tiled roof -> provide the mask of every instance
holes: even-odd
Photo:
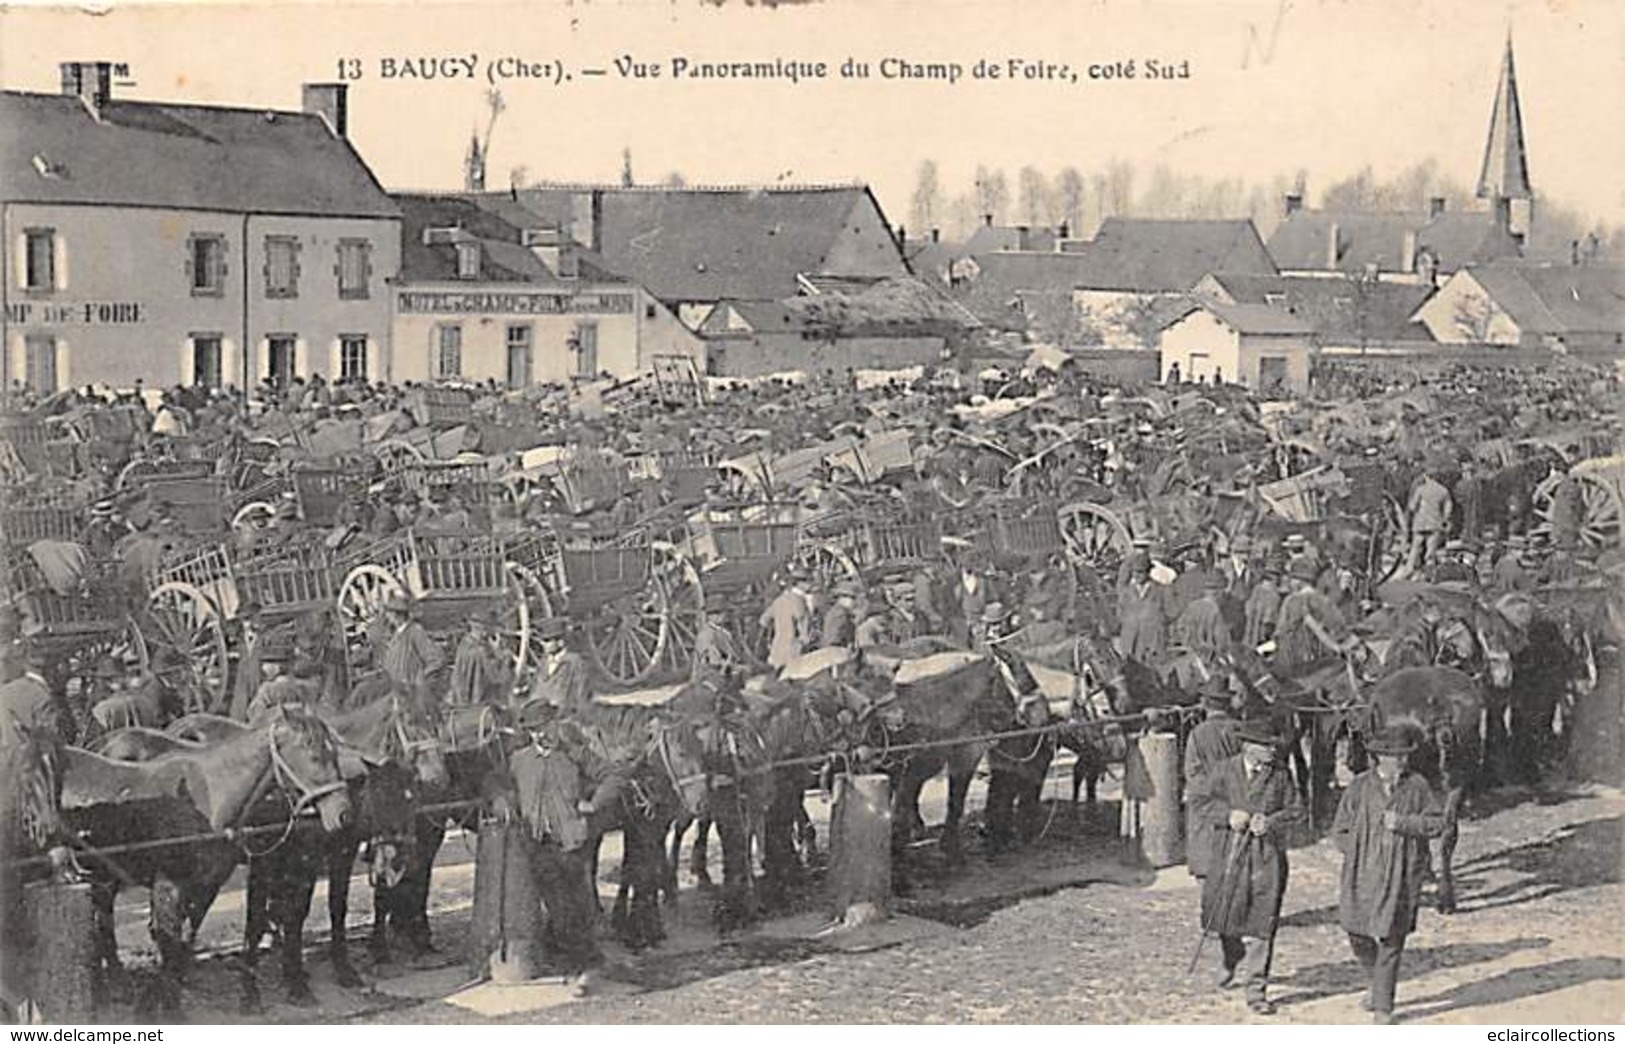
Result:
[[[1448,211],[1431,218],[1422,212],[1366,212],[1305,209],[1294,212],[1279,225],[1269,240],[1268,251],[1282,271],[1340,271],[1353,274],[1364,272],[1371,264],[1386,272],[1400,272],[1406,232],[1416,233],[1418,250],[1431,250],[1441,269],[1451,272],[1463,266],[1517,255],[1518,243],[1492,220],[1490,213],[1475,211]],[[1339,244],[1336,265],[1330,264],[1330,239],[1335,224]]]
[[[480,282],[563,283],[534,252],[522,244],[523,231],[481,204],[459,195],[398,194],[394,198],[403,215],[401,279],[402,283],[460,281],[456,248],[449,243],[429,245],[424,242],[424,230],[458,228],[481,244]],[[596,283],[620,281],[619,277],[603,271],[586,252],[578,252],[579,277]]]
[[[1625,333],[1625,267],[1604,265],[1554,266],[1491,265],[1472,268],[1469,273],[1525,334]]]
[[[1370,282],[1321,277],[1267,277],[1216,273],[1211,278],[1235,303],[1269,305],[1309,322],[1328,342],[1385,341],[1428,339],[1425,329],[1411,322],[1411,317],[1432,292],[1427,286],[1382,282]]]
[[[1250,220],[1161,220],[1108,217],[1092,241],[1063,243],[1063,252],[1088,261],[1080,271],[1079,288],[1150,293],[1189,291],[1206,274],[1215,270],[1275,275],[1277,269]]]
[[[606,267],[646,286],[664,300],[710,301],[730,298],[774,300],[795,294],[799,274],[825,272],[830,252],[855,212],[865,205],[878,207],[865,187],[843,186],[826,188],[766,189],[703,189],[541,188],[483,194],[474,198],[512,223],[569,223],[578,213],[578,201],[598,192],[602,209],[597,249]],[[887,245],[901,275],[903,264],[888,236]],[[576,238],[586,242],[586,233],[577,227]]]
[[[123,205],[242,213],[393,218],[399,212],[349,142],[332,134],[321,117],[302,113],[114,100],[105,105],[98,120],[76,96],[0,91],[0,195],[13,202]]]
[[[1054,229],[1039,227],[1022,228],[1017,226],[1005,226],[984,224],[977,227],[965,246],[965,252],[973,256],[978,254],[999,251],[1052,251],[1056,247],[1057,233]]]
[[[1306,320],[1271,306],[1259,304],[1227,304],[1205,300],[1199,305],[1212,313],[1241,335],[1310,335],[1316,333],[1314,325]]]

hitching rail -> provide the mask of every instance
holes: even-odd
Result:
[[[890,755],[1042,735],[1089,727],[1141,722],[1153,717],[1177,716],[1182,718],[1199,711],[1199,707],[1158,708],[1154,713],[1140,712],[1134,714],[1055,722],[1018,729],[870,748],[875,754]],[[76,855],[107,857],[215,841],[235,842],[260,835],[285,833],[290,823],[285,819],[277,823],[115,845],[99,848],[86,846],[70,848]],[[782,769],[822,765],[841,752],[790,758],[741,769],[737,775],[749,776],[766,775]],[[418,815],[443,815],[476,810],[483,803],[478,799],[466,799],[429,805],[417,810]],[[52,861],[48,854],[1,862],[0,868],[15,869],[49,866]],[[297,817],[308,821],[317,818],[312,811]]]

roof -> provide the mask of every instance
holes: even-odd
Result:
[[[775,300],[795,293],[799,274],[825,272],[832,249],[859,208],[873,206],[879,228],[887,227],[872,194],[862,185],[784,189],[742,188],[713,189],[549,187],[471,196],[513,225],[568,224],[589,214],[590,198],[596,194],[601,208],[596,248],[604,266],[646,286],[664,301]],[[577,226],[576,237],[585,243],[589,235]],[[896,257],[897,273],[905,271],[902,258]]]
[[[1430,340],[1425,328],[1410,321],[1416,310],[1432,295],[1430,286],[1321,277],[1259,276],[1214,273],[1210,279],[1236,303],[1270,306],[1307,321],[1327,342]]]
[[[0,190],[7,201],[52,204],[119,205],[241,213],[394,218],[400,214],[348,140],[335,136],[321,117],[305,113],[117,100],[106,103],[98,120],[77,96],[0,91]]]
[[[1043,227],[1004,226],[984,224],[978,226],[965,245],[965,252],[971,255],[999,251],[1051,251],[1055,249],[1058,238],[1057,230]]]
[[[522,244],[524,231],[474,201],[459,195],[400,194],[393,196],[403,215],[401,283],[461,282],[456,247],[449,243],[429,245],[424,242],[424,230],[456,228],[481,245],[480,282],[512,282],[551,284],[565,284],[532,250]],[[589,254],[578,256],[579,277],[596,283],[621,281],[603,270]]]
[[[996,252],[975,258],[978,271],[975,278],[959,295],[960,300],[981,319],[993,322],[1011,318],[1011,313],[1024,296],[1059,295],[1070,301],[1076,288],[1089,280],[1098,269],[1095,258],[1072,253],[1040,252]]]
[[[699,332],[709,338],[746,337],[755,334],[798,334],[806,328],[805,320],[790,311],[781,301],[727,300],[719,303],[700,325]],[[734,319],[748,326],[748,330],[740,329]]]
[[[1086,289],[1157,293],[1189,291],[1208,272],[1229,271],[1274,275],[1278,271],[1251,220],[1168,220],[1113,217],[1104,221],[1093,240],[1063,242],[1062,251],[1067,255],[1087,259],[1075,286]]]
[[[1592,265],[1580,266],[1548,266],[1493,265],[1471,268],[1468,273],[1524,334],[1559,335],[1585,333],[1625,334],[1625,266]]]
[[[1533,194],[1529,180],[1519,98],[1516,81],[1512,41],[1509,34],[1503,56],[1483,162],[1477,188],[1477,197],[1487,199],[1533,199]]]
[[[1309,336],[1316,332],[1314,325],[1306,320],[1269,305],[1255,304],[1228,304],[1204,298],[1191,298],[1180,319],[1185,318],[1197,310],[1208,311],[1238,333],[1249,336]]]
[[[1465,265],[1518,256],[1518,242],[1485,211],[1447,211],[1430,218],[1425,212],[1373,212],[1301,209],[1287,216],[1270,237],[1267,250],[1282,271],[1339,271],[1359,274],[1374,264],[1379,271],[1400,272],[1406,232],[1416,233],[1416,249],[1431,251],[1440,268],[1450,272]],[[1329,263],[1330,239],[1335,224],[1339,251],[1335,266]]]

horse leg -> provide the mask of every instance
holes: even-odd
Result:
[[[428,910],[434,864],[445,837],[445,820],[419,817],[417,821],[417,841],[413,861],[402,881],[403,902],[397,905],[394,923],[404,935],[415,957],[435,954],[437,950],[432,939]]]
[[[102,988],[109,996],[120,997],[127,995],[129,987],[128,975],[119,957],[116,938],[114,909],[119,886],[116,880],[98,880],[93,884],[92,893],[94,913],[95,950],[102,977]]]
[[[1453,866],[1453,858],[1459,835],[1459,818],[1464,791],[1458,787],[1448,793],[1445,804],[1444,829],[1440,837],[1439,858],[1440,870],[1438,900],[1438,909],[1441,914],[1453,914],[1457,910]]]
[[[730,787],[717,795],[715,824],[723,853],[723,888],[715,908],[719,930],[727,932],[751,923],[757,913],[752,908],[751,866],[749,827],[743,806],[743,797],[736,788]]]
[[[708,887],[713,884],[708,871],[708,856],[709,838],[713,825],[712,817],[706,813],[696,820],[694,841],[690,853],[690,873],[699,886]]]
[[[340,839],[331,839],[328,844],[327,876],[328,882],[328,908],[330,928],[329,954],[334,970],[335,981],[340,987],[359,988],[364,984],[349,960],[347,928],[348,900],[352,870],[359,847],[359,838],[353,836]]]
[[[298,1007],[315,1007],[317,1000],[310,987],[303,954],[303,927],[310,910],[318,868],[314,852],[297,853],[290,873],[284,876],[277,894],[271,900],[273,919],[281,930],[281,963],[283,987],[289,1004]]]
[[[271,882],[266,879],[280,870],[274,856],[250,861],[246,886],[243,946],[238,961],[239,988],[240,992],[239,1009],[242,1014],[261,1014],[264,1009],[263,999],[258,986],[257,967],[260,942],[267,931],[269,914],[267,895]]]
[[[992,759],[984,816],[984,825],[990,852],[998,855],[1010,847],[1014,830],[1014,809],[1017,799],[1016,791],[1019,785],[1016,772],[1002,764],[996,751]],[[950,773],[950,789],[953,785],[954,775]],[[948,828],[945,823],[945,838]],[[950,822],[954,821],[950,811]]]
[[[184,976],[188,947],[185,935],[185,893],[180,883],[160,873],[151,885],[149,929],[160,956],[157,1002],[157,1009],[168,1016],[180,1012],[181,987]]]
[[[976,766],[980,762],[983,751],[978,749],[969,752],[961,751],[951,751],[948,762],[949,787],[946,816],[943,831],[943,841],[944,851],[950,865],[959,867],[964,861],[961,828],[968,791]]]

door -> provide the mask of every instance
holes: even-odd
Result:
[[[510,389],[520,389],[530,386],[533,378],[533,328],[526,324],[512,324],[507,329],[507,384]]]
[[[25,341],[25,381],[28,388],[40,395],[48,395],[57,392],[57,348],[56,339],[50,336],[36,335],[27,337]]]
[[[222,383],[222,342],[220,336],[206,335],[197,335],[192,338],[193,363],[192,384],[199,387],[218,388]]]
[[[275,388],[284,389],[291,385],[295,374],[296,340],[293,336],[271,336],[268,340],[267,377]]]
[[[1259,360],[1259,390],[1263,392],[1278,392],[1287,390],[1288,374],[1288,360],[1281,357],[1264,357]]]
[[[596,378],[599,372],[598,357],[598,328],[596,323],[580,323],[576,329],[577,363],[576,374],[577,378]]]

